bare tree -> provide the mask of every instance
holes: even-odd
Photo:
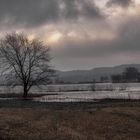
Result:
[[[4,74],[8,73],[8,75],[14,75],[15,79],[14,80],[15,85],[22,85],[23,89],[23,97],[26,98],[29,92],[29,91],[33,85],[38,85],[46,83],[50,78],[52,75],[53,71],[50,66],[49,64],[50,60],[49,51],[50,50],[48,46],[44,45],[41,41],[37,39],[29,40],[28,37],[23,34],[11,33],[13,34],[7,34],[2,40],[1,38],[0,49],[0,55],[2,59],[2,63],[4,64],[3,68],[4,70]]]

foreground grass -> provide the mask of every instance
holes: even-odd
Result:
[[[92,108],[84,110],[82,109],[69,109],[55,110],[44,108],[45,109],[37,108],[0,108],[0,140],[140,140],[140,107],[136,106],[128,107],[124,107],[118,107],[96,108]]]

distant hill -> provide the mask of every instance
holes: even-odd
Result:
[[[101,77],[106,77],[109,79],[106,81],[111,82],[111,78],[110,80],[111,75],[117,74],[121,74],[127,67],[134,67],[138,69],[140,72],[140,64],[123,64],[125,65],[121,65],[112,67],[100,67],[89,70],[81,70],[65,71],[56,71],[57,78],[56,76],[56,78],[57,84],[62,83],[62,84],[65,83],[92,83],[93,81],[100,82]],[[5,85],[5,76],[0,76],[0,85]],[[14,77],[11,76],[13,75],[9,75],[11,78],[12,79],[8,82],[12,83],[13,80],[14,82]]]
[[[123,64],[125,65],[121,65],[112,67],[102,67],[96,68],[89,70],[81,70],[65,71],[57,71],[58,78],[60,82],[69,83],[78,83],[93,82],[95,79],[98,83],[99,82],[101,77],[103,76],[107,76],[110,82],[110,79],[111,75],[117,74],[121,74],[127,67],[134,67],[138,69],[140,72],[140,64]]]

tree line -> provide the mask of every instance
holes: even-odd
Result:
[[[140,82],[140,73],[138,69],[134,67],[129,67],[125,69],[123,73],[122,71],[122,74],[118,74],[114,75],[111,76],[111,79],[113,83],[123,83],[121,82],[127,83],[136,82]]]

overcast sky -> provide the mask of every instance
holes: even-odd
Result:
[[[90,69],[95,67],[106,66],[112,66],[122,64],[136,63],[140,63],[140,0],[0,0],[0,37],[7,33],[15,31],[18,32],[23,32],[28,35],[30,39],[38,37],[51,47],[51,54],[53,58],[52,64],[56,69],[61,70],[84,69]]]

